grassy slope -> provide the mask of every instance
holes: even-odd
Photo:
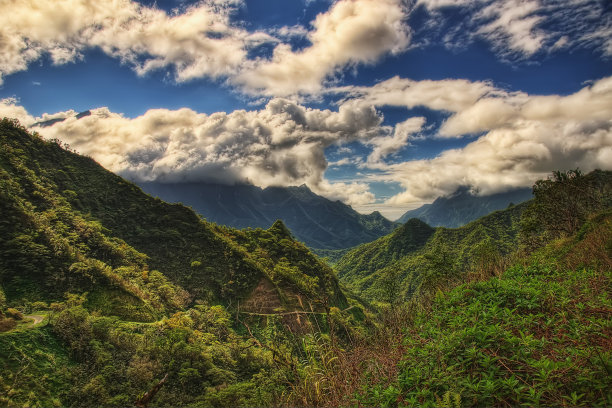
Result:
[[[69,358],[68,352],[62,343],[52,332],[49,326],[9,333],[0,334],[0,366],[3,367],[0,377],[0,406],[11,406],[18,401],[24,406],[34,406],[38,403],[42,406],[61,406],[60,396],[63,390],[67,389],[69,384],[68,372],[63,369],[75,364]]]
[[[418,313],[406,330],[404,346],[405,352],[397,375],[387,387],[374,387],[360,396],[362,402],[368,405],[471,406],[605,406],[611,404],[612,338],[612,300],[609,295],[612,282],[612,215],[609,211],[591,220],[576,236],[556,241],[541,249],[523,262],[510,268],[499,277],[460,286],[445,294],[438,293],[430,309]]]

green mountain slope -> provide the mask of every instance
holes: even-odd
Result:
[[[359,246],[342,257],[336,266],[341,281],[367,298],[385,301],[407,299],[424,289],[440,284],[444,281],[456,279],[465,271],[480,264],[489,263],[492,268],[497,266],[503,256],[518,248],[518,230],[520,217],[525,208],[525,203],[502,211],[495,212],[463,227],[455,229],[440,228],[434,229],[418,219],[411,219],[394,233],[373,242]]]
[[[380,301],[379,313],[346,295],[333,270],[313,256],[279,220],[266,229],[238,230],[205,222],[189,209],[157,200],[85,158],[31,135],[11,120],[0,121],[0,403],[4,406],[380,406],[603,406],[612,404],[609,392],[612,349],[610,342],[612,245],[612,172],[558,172],[534,185],[534,200],[491,214],[458,229],[435,228],[414,219],[389,235],[351,251],[340,261],[345,282],[365,297]]]
[[[349,251],[335,265],[341,281],[353,290],[369,299],[396,302],[424,293],[429,293],[450,284],[464,281],[469,275],[480,274],[488,275],[502,271],[509,260],[508,255],[519,256],[517,249],[532,250],[551,241],[574,233],[577,227],[585,223],[592,214],[612,206],[612,172],[596,170],[586,175],[577,170],[566,172],[555,172],[550,179],[538,181],[533,188],[534,199],[490,214],[459,228],[453,229],[438,227],[433,234],[421,234],[420,247],[405,239],[406,234],[428,230],[423,222],[412,219],[394,233]]]
[[[0,122],[0,328],[0,406],[116,406],[147,405],[145,392],[160,388],[155,394],[155,405],[254,406],[279,404],[295,376],[294,368],[299,364],[300,336],[316,331],[339,339],[348,335],[364,314],[355,303],[346,298],[333,271],[293,237],[280,220],[269,228],[240,231],[206,222],[182,205],[168,204],[144,194],[138,187],[103,169],[91,159],[72,153],[57,143],[44,141],[9,119]],[[44,316],[44,323],[27,323],[31,312]]]
[[[392,407],[415,406],[610,406],[610,375],[612,364],[612,349],[610,323],[612,315],[610,292],[612,281],[612,172],[596,171],[584,176],[578,171],[554,172],[550,179],[538,181],[534,187],[534,199],[523,206],[519,224],[518,249],[498,267],[492,268],[486,263],[458,270],[456,279],[449,280],[443,274],[433,281],[426,296],[412,296],[409,301],[382,306],[383,312],[378,318],[381,323],[374,334],[357,347],[345,350],[329,349],[316,367],[318,375],[304,385],[305,392],[316,385],[318,392],[310,398],[311,405],[330,406],[373,406]],[[452,251],[453,241],[448,241],[439,251]],[[450,230],[460,236],[465,229]],[[330,359],[338,363],[331,365],[323,364]],[[388,292],[392,292],[393,286],[387,285]]]
[[[612,402],[610,391],[610,369],[612,365],[612,349],[610,323],[612,304],[609,294],[612,283],[612,213],[609,209],[589,218],[576,234],[550,242],[498,276],[460,286],[447,293],[440,292],[427,310],[416,313],[405,337],[405,352],[397,374],[386,387],[372,387],[359,398],[364,406],[433,406],[443,404],[447,406],[609,406]]]
[[[191,207],[209,221],[237,228],[268,228],[275,220],[280,219],[287,225],[297,239],[312,248],[321,249],[338,249],[347,248],[376,239],[391,232],[399,224],[389,221],[377,212],[366,215],[361,214],[339,201],[332,201],[314,193],[305,185],[298,187],[270,187],[263,189],[250,185],[225,185],[202,183],[177,183],[171,184],[156,182],[144,182],[139,184],[146,192],[169,202],[180,202]]]
[[[95,289],[97,281],[90,276],[106,275],[130,285],[139,280],[160,280],[159,286],[171,293],[180,293],[181,300],[173,300],[176,306],[195,301],[220,301],[224,303],[240,298],[246,298],[262,279],[269,280],[273,273],[261,262],[259,254],[253,254],[217,227],[202,220],[191,210],[181,205],[168,204],[146,195],[136,186],[105,170],[91,159],[68,152],[56,144],[43,141],[4,121],[2,131],[2,203],[3,209],[0,278],[9,299],[43,296],[48,300],[60,297],[63,292],[74,289],[85,290]],[[314,265],[310,273],[330,274],[308,251],[302,248],[303,262]],[[283,244],[301,246],[288,237]],[[153,274],[155,279],[141,278]],[[327,274],[321,280],[330,279]]]
[[[174,285],[183,285],[192,292],[183,295],[183,304],[192,298],[208,298],[219,300],[252,287],[265,274],[243,252],[239,247],[213,231],[188,209],[163,203],[147,196],[137,187],[104,170],[91,159],[67,152],[55,143],[46,143],[3,121],[2,135],[2,201],[4,217],[1,246],[2,261],[0,275],[8,299],[19,297],[57,299],[59,294],[69,290],[85,291],[105,286],[97,282],[105,274],[111,280],[119,280],[123,289],[140,279],[144,282],[158,281],[168,293],[182,290]],[[195,275],[189,266],[196,258],[203,260],[211,269]],[[229,273],[239,268],[243,272],[232,286],[227,286]]]

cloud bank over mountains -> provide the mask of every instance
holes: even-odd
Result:
[[[366,182],[375,181],[398,182],[404,191],[388,199],[387,205],[400,206],[451,193],[462,184],[474,187],[484,194],[499,192],[509,188],[528,186],[536,179],[547,175],[551,170],[578,167],[586,171],[596,168],[612,169],[612,77],[599,80],[568,96],[544,96],[505,92],[488,83],[461,80],[415,81],[395,77],[369,88],[342,88],[349,96],[336,111],[309,108],[287,99],[273,98],[263,109],[206,115],[189,109],[170,110],[155,109],[131,120],[104,108],[93,110],[92,115],[77,120],[74,111],[34,118],[13,100],[3,100],[0,106],[0,116],[13,116],[29,126],[41,120],[63,117],[68,119],[45,128],[33,128],[48,138],[59,138],[80,152],[91,156],[107,168],[135,180],[191,181],[200,180],[228,183],[248,182],[261,186],[306,184],[317,193],[355,205],[364,205],[375,200]],[[435,137],[451,138],[480,135],[463,148],[448,150],[433,159],[415,160],[396,163],[385,159],[410,143],[427,124],[424,117],[414,116],[392,127],[383,125],[383,116],[376,108],[389,105],[411,107],[420,106],[449,113]],[[329,164],[325,156],[326,148],[357,141],[370,150],[367,160],[357,163],[365,176],[346,183],[330,183],[324,176]],[[335,166],[355,164],[350,155],[336,162]]]
[[[235,19],[236,11],[246,5],[240,0],[206,0],[168,12],[129,0],[5,0],[0,15],[0,80],[47,57],[56,66],[81,60],[89,49],[98,49],[144,76],[154,71],[166,72],[177,84],[203,78],[224,82],[226,87],[266,105],[256,109],[206,114],[189,109],[152,109],[133,119],[105,108],[92,109],[92,115],[77,120],[75,111],[47,113],[35,119],[14,97],[0,100],[0,116],[16,117],[25,125],[56,118],[66,119],[46,128],[33,127],[45,137],[60,139],[109,169],[134,180],[160,180],[170,182],[201,180],[225,183],[250,183],[261,186],[307,184],[314,192],[355,205],[365,205],[376,201],[368,182],[398,183],[403,190],[387,199],[385,205],[401,207],[453,192],[458,186],[469,185],[484,194],[525,186],[553,170],[579,167],[585,171],[597,168],[612,168],[612,77],[602,78],[570,95],[536,95],[508,91],[491,82],[461,79],[417,80],[393,76],[367,86],[339,86],[339,79],[365,65],[373,65],[387,57],[436,44],[452,49],[482,40],[503,60],[519,60],[560,50],[588,49],[606,58],[612,57],[612,13],[598,0],[421,0],[335,0],[307,26],[298,25],[252,30]],[[394,159],[415,141],[425,138],[467,140],[463,147],[444,151],[432,158],[403,161]],[[331,167],[354,166],[359,172],[341,182],[329,182],[324,173]],[[388,107],[406,109],[406,117],[391,126],[385,125],[382,109]],[[445,118],[440,124],[410,111],[422,107]],[[308,108],[306,101],[336,100],[334,109]],[[353,155],[348,143],[358,143],[366,152],[364,156]],[[330,164],[325,153],[333,147],[339,156]],[[291,41],[294,37],[303,39],[301,47]]]

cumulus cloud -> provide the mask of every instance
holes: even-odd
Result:
[[[57,138],[69,144],[78,151],[91,156],[106,168],[133,180],[141,181],[154,180],[176,182],[197,180],[229,184],[246,182],[264,187],[272,185],[284,186],[306,184],[317,193],[352,204],[363,204],[375,199],[364,183],[331,183],[323,178],[328,165],[323,151],[332,144],[361,140],[368,140],[379,135],[381,118],[373,108],[360,105],[344,105],[336,111],[311,109],[287,100],[272,99],[262,110],[250,111],[241,110],[227,113],[202,114],[186,108],[176,110],[154,109],[134,119],[126,118],[105,108],[93,109],[91,115],[77,119],[73,111],[44,116],[47,118],[67,118],[49,127],[33,128],[48,138]],[[22,108],[10,101],[2,105],[7,111],[25,114]],[[29,119],[29,123],[43,119]]]
[[[579,167],[586,172],[596,168],[612,169],[612,76],[600,80],[569,96],[534,96],[519,94],[481,98],[471,106],[467,106],[449,117],[440,130],[448,135],[478,132],[485,132],[481,137],[460,149],[447,150],[434,159],[411,161],[387,166],[381,179],[400,182],[406,190],[388,200],[388,204],[396,205],[429,199],[452,192],[458,187],[464,185],[475,187],[484,195],[518,187],[531,185],[536,179],[544,177],[553,170]]]
[[[336,2],[329,11],[318,15],[308,36],[312,45],[302,50],[294,51],[289,44],[284,43],[277,45],[270,60],[262,59],[251,61],[233,81],[253,93],[263,93],[269,95],[289,95],[301,92],[310,94],[319,92],[323,82],[335,74],[339,69],[349,65],[374,62],[384,55],[404,51],[409,43],[409,30],[404,21],[406,16],[401,0],[344,0]]]
[[[387,55],[406,51],[411,46],[442,43],[450,47],[462,47],[477,39],[485,39],[497,53],[506,59],[527,58],[542,51],[551,52],[561,49],[591,48],[607,56],[612,56],[612,15],[599,0],[457,0],[419,0],[410,8],[406,0],[339,0],[332,3],[329,10],[318,15],[309,28],[300,25],[270,28],[264,31],[249,32],[238,22],[232,21],[233,12],[242,5],[242,0],[203,0],[189,7],[183,7],[171,13],[130,0],[4,0],[0,17],[0,84],[4,76],[26,69],[34,61],[47,57],[56,65],[79,61],[87,49],[96,48],[132,67],[140,76],[159,69],[169,70],[179,82],[200,78],[224,79],[247,94],[271,97],[307,94],[316,96],[337,79],[349,68],[376,62]],[[250,52],[263,44],[274,45],[272,57],[255,57]],[[427,11],[425,18],[409,27],[410,12],[416,7]],[[303,49],[292,49],[291,40],[299,37],[311,43]]]
[[[540,49],[546,36],[536,28],[542,21],[543,17],[534,14],[539,8],[539,2],[535,0],[508,0],[500,4],[494,2],[482,10],[475,16],[486,23],[476,30],[476,34],[488,39],[499,52],[520,53],[529,57]]]
[[[486,82],[472,82],[460,79],[438,80],[439,81],[429,80],[416,81],[396,76],[370,87],[358,87],[354,86],[335,88],[329,92],[344,93],[348,95],[348,100],[352,103],[362,103],[368,105],[385,106],[399,106],[411,109],[418,106],[422,106],[434,110],[456,112],[471,106],[485,95],[495,95],[501,93],[494,86]]]
[[[34,117],[29,114],[26,109],[18,104],[19,101],[15,98],[5,98],[0,100],[0,118],[10,118],[19,120],[20,123],[25,126],[31,126],[35,121]]]
[[[198,78],[229,78],[231,83],[244,87],[250,93],[262,92],[269,96],[282,96],[301,92],[310,93],[320,90],[323,82],[347,66],[362,63],[373,63],[385,54],[403,51],[409,43],[408,27],[404,24],[405,12],[400,0],[343,0],[335,2],[330,10],[317,16],[311,32],[300,26],[274,28],[264,31],[250,32],[231,22],[232,12],[241,5],[241,1],[206,0],[171,14],[157,8],[144,6],[132,0],[111,0],[102,2],[93,0],[5,0],[0,18],[0,82],[3,76],[26,69],[29,64],[45,56],[57,65],[73,62],[83,57],[83,51],[92,48],[97,48],[129,65],[141,76],[158,69],[173,70],[175,79],[180,82]],[[276,45],[271,59],[260,58],[248,61],[248,50],[267,43]],[[295,52],[287,41],[295,37],[306,37],[312,44],[305,49]]]
[[[181,81],[203,76],[216,77],[230,73],[238,67],[245,57],[249,36],[247,32],[230,24],[230,12],[240,2],[226,1],[204,1],[177,14],[169,15],[162,10],[143,6],[131,0],[111,0],[102,2],[93,0],[5,0],[0,15],[0,77],[25,69],[32,62],[47,54],[54,64],[63,64],[77,60],[86,48],[96,47],[130,65],[141,75],[155,69],[169,67],[174,68],[177,80]]]
[[[276,38],[286,39],[299,38],[305,38],[308,36],[308,32],[307,28],[301,25],[295,25],[291,26],[283,26],[279,28],[273,28],[268,31]]]
[[[224,112],[207,115],[188,109],[171,110],[155,109],[131,120],[104,108],[92,110],[92,115],[77,119],[74,111],[46,114],[39,118],[33,117],[13,99],[0,100],[0,116],[17,117],[25,126],[52,119],[66,119],[49,127],[35,129],[46,137],[62,139],[82,153],[90,155],[111,170],[135,180],[160,180],[170,182],[201,180],[225,183],[249,182],[261,186],[306,184],[317,193],[363,207],[374,200],[367,183],[374,181],[398,182],[405,191],[388,199],[385,205],[397,208],[451,193],[459,186],[468,185],[485,195],[515,187],[528,186],[553,170],[580,167],[584,172],[595,168],[612,169],[612,76],[595,82],[570,95],[531,95],[500,90],[488,83],[453,80],[429,81],[412,81],[394,78],[370,88],[344,88],[352,96],[335,111],[308,108],[286,99],[274,98],[261,110]],[[480,134],[478,138],[462,148],[445,151],[435,158],[398,163],[387,160],[421,133],[426,123],[423,117],[411,117],[393,127],[382,126],[383,117],[374,108],[387,105],[411,107],[423,106],[450,114],[438,130],[438,137],[460,137],[466,134]],[[358,166],[364,174],[354,181],[330,183],[323,174],[330,165],[337,166],[349,165]],[[371,148],[366,160],[343,145],[355,141]],[[333,144],[338,160],[329,164],[324,153]]]

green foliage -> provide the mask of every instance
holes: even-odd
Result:
[[[0,365],[0,401],[1,405],[54,406],[128,406],[168,373],[168,382],[156,396],[155,406],[251,406],[272,405],[280,396],[282,384],[272,383],[268,379],[279,377],[271,363],[270,351],[255,347],[251,340],[241,338],[231,329],[231,317],[222,306],[198,306],[152,324],[120,322],[117,318],[94,316],[80,305],[67,307],[52,319],[51,326],[0,335]]]
[[[314,258],[304,246],[295,242],[283,223],[273,225],[267,234],[243,238],[239,231],[220,228],[199,219],[191,210],[180,205],[170,205],[143,194],[139,188],[104,170],[92,160],[66,151],[59,145],[30,135],[11,121],[0,122],[0,142],[2,146],[0,157],[0,204],[4,218],[0,222],[0,281],[10,301],[20,303],[42,300],[49,302],[61,299],[64,292],[90,292],[85,308],[140,321],[154,320],[166,311],[180,310],[194,300],[227,303],[237,298],[246,298],[261,279],[277,276],[280,282],[321,298],[328,297],[331,306],[344,301],[332,271]],[[290,264],[275,265],[284,257]],[[249,244],[260,238],[263,243],[255,245]]]
[[[612,355],[609,345],[609,312],[612,306],[604,288],[612,283],[610,271],[600,272],[591,269],[557,270],[541,264],[534,264],[526,267],[518,266],[510,269],[499,278],[462,286],[435,300],[430,311],[418,314],[405,337],[406,352],[395,384],[381,393],[369,393],[364,396],[366,404],[387,406],[406,405],[433,406],[448,405],[448,395],[457,395],[469,406],[523,405],[538,406],[581,405],[608,405],[612,403],[609,392]],[[394,399],[385,398],[386,393],[393,393]]]
[[[368,299],[389,302],[389,277],[393,276],[395,291],[402,301],[415,296],[429,295],[466,279],[470,273],[492,274],[502,270],[504,259],[518,247],[518,227],[520,216],[526,205],[522,204],[502,211],[498,211],[460,228],[454,229],[441,228],[433,229],[417,219],[409,220],[405,225],[386,237],[358,247],[347,253],[336,266],[341,282]]]
[[[551,182],[538,183],[534,204],[514,206],[457,229],[433,228],[413,219],[390,235],[351,251],[337,264],[344,281],[367,297],[387,303],[378,315],[342,289],[333,270],[295,239],[280,220],[267,230],[251,229],[240,231],[207,223],[182,205],[170,205],[142,194],[140,189],[59,145],[28,134],[17,122],[4,119],[0,123],[0,299],[0,406],[131,406],[165,379],[151,406],[331,406],[359,404],[378,406],[553,405],[610,405],[610,297],[612,250],[609,172],[556,174]],[[518,232],[521,215],[524,241],[534,240],[529,259],[516,258],[513,267],[507,268],[509,257],[518,247]],[[567,214],[566,208],[576,209],[572,222],[548,214]],[[45,314],[45,322],[33,322],[30,313]],[[575,199],[577,188],[586,189],[585,199]],[[558,234],[556,225],[570,226]]]
[[[246,248],[257,263],[263,266],[270,281],[290,297],[297,295],[309,303],[326,307],[336,306],[343,309],[348,307],[348,302],[341,290],[334,272],[330,267],[313,255],[306,246],[292,239],[290,232],[279,219],[268,230],[256,229],[250,229],[239,231],[224,228],[220,228],[227,236]],[[297,307],[297,304],[286,304],[285,306]],[[303,302],[301,307],[305,307]]]
[[[5,363],[0,370],[3,403],[7,405],[82,406],[130,406],[167,374],[167,382],[155,396],[156,406],[192,405],[197,406],[273,405],[281,401],[292,376],[288,365],[278,368],[277,361],[298,361],[291,356],[294,335],[279,317],[277,325],[257,327],[260,338],[236,334],[234,316],[214,302],[230,305],[237,299],[247,299],[260,281],[272,281],[287,310],[313,303],[318,310],[317,327],[329,330],[331,320],[333,329],[348,332],[341,324],[356,324],[357,308],[350,314],[339,311],[349,306],[333,271],[292,238],[287,228],[279,221],[268,230],[238,231],[207,223],[182,205],[170,205],[143,194],[139,188],[106,171],[92,160],[67,151],[57,143],[44,141],[8,119],[0,122],[0,276],[0,329],[7,344],[0,348],[0,357]],[[33,307],[49,309],[49,326],[27,325],[14,331],[17,313],[8,305],[31,311]],[[29,334],[42,333],[50,345],[45,348]],[[44,378],[40,386],[49,386],[45,393],[33,384],[36,377]],[[325,312],[335,307],[333,317],[325,318]],[[266,338],[265,331],[276,333]],[[30,359],[32,352],[41,358]]]
[[[62,396],[70,386],[70,371],[72,364],[66,351],[59,340],[52,333],[49,327],[31,329],[0,334],[0,406],[42,406],[49,407],[66,405],[62,401]]]
[[[236,244],[213,231],[210,225],[201,220],[190,210],[180,205],[170,205],[143,194],[140,189],[105,170],[92,160],[66,151],[55,143],[42,141],[6,120],[0,123],[0,205],[3,217],[0,221],[0,279],[9,299],[56,300],[66,291],[88,291],[93,294],[96,288],[107,287],[118,288],[141,300],[143,311],[135,314],[151,314],[150,308],[157,310],[182,308],[189,299],[180,286],[196,298],[202,295],[201,288],[210,288],[215,300],[227,300],[230,296],[245,295],[263,273]],[[150,283],[156,269],[164,276],[165,283]],[[194,269],[190,265],[196,254],[204,268]],[[105,296],[118,291],[105,290]],[[235,285],[227,286],[230,279]]]
[[[526,250],[530,251],[544,245],[551,240],[572,235],[587,221],[589,215],[612,206],[612,172],[597,170],[586,175],[577,169],[565,172],[555,171],[549,179],[537,181],[533,187],[534,198],[525,212],[521,220],[521,243]]]
[[[327,249],[310,248],[311,251],[318,256],[328,264],[332,267],[336,265],[339,260],[350,250],[350,248],[333,250]]]

